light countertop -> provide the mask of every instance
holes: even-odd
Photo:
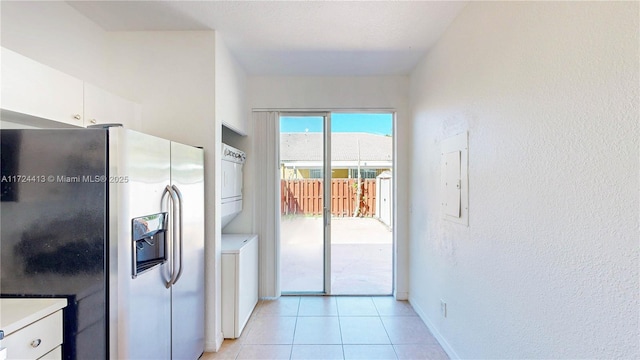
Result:
[[[0,328],[4,333],[4,337],[26,326],[63,308],[67,305],[67,300],[63,298],[2,298],[0,301]]]
[[[222,254],[236,254],[241,252],[244,246],[253,241],[257,238],[257,234],[222,234],[221,249]]]

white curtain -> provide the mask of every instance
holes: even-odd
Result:
[[[256,168],[255,177],[258,184],[256,191],[255,213],[254,215],[256,230],[259,235],[260,245],[259,265],[260,273],[260,288],[259,297],[264,298],[275,298],[280,296],[280,265],[279,256],[280,252],[279,245],[280,221],[279,217],[280,209],[279,140],[279,112],[269,111],[255,111],[252,116],[254,124],[253,149],[255,149]]]

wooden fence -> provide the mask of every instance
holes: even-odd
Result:
[[[322,215],[323,191],[323,181],[318,179],[305,179],[301,180],[281,180],[281,213],[284,215],[292,214],[301,215]],[[348,217],[352,216],[356,206],[357,186],[357,179],[332,179],[331,186],[331,212],[333,216]],[[361,188],[360,211],[359,216],[370,217],[375,216],[376,211],[375,207],[376,201],[376,179],[361,179]]]

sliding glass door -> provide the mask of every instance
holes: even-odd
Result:
[[[393,114],[353,113],[283,113],[280,117],[280,248],[281,290],[283,294],[311,293],[357,295],[387,295],[392,293],[393,283],[392,208]]]

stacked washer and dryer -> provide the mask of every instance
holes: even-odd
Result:
[[[234,234],[222,233],[222,329],[224,338],[234,339],[240,336],[258,301],[258,236],[254,234]],[[242,191],[243,167],[246,157],[244,152],[223,143],[222,148],[222,192],[221,223],[223,230],[242,210]]]

